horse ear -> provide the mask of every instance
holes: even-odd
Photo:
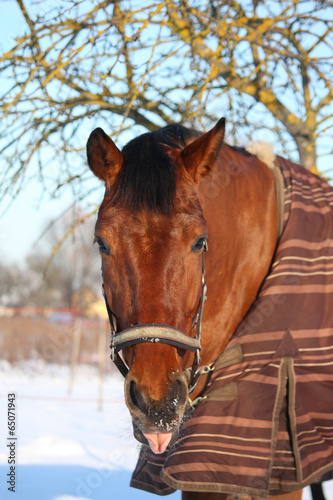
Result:
[[[87,144],[87,158],[89,167],[95,175],[106,183],[110,183],[120,170],[123,160],[122,154],[108,135],[100,128],[96,128],[90,135]]]
[[[225,118],[221,118],[213,129],[198,138],[183,149],[180,156],[185,166],[187,172],[193,177],[196,182],[198,182],[200,178],[211,171],[218,156],[222,145],[225,131]]]

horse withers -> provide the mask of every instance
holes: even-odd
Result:
[[[211,131],[203,135],[180,126],[169,126],[155,132],[145,134],[131,141],[120,151],[102,129],[95,129],[87,143],[88,164],[95,175],[105,182],[105,195],[99,211],[95,234],[101,255],[105,298],[112,328],[112,348],[114,361],[125,376],[125,398],[132,417],[136,437],[143,443],[149,444],[154,456],[161,455],[161,461],[173,449],[182,454],[177,439],[186,409],[199,401],[213,375],[214,365],[252,305],[270,268],[278,239],[278,199],[274,171],[254,156],[224,143],[224,118]],[[265,490],[237,485],[206,486],[191,479],[184,481],[165,473],[164,478],[169,488],[210,492],[211,498],[224,498],[227,493],[259,495]],[[203,493],[184,493],[184,498],[206,498]],[[234,452],[229,461],[233,463],[241,453]],[[193,422],[197,409],[187,422]],[[141,479],[134,486],[142,487]],[[286,363],[283,374],[289,370]]]

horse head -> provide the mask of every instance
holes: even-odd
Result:
[[[191,366],[198,347],[195,343],[196,324],[203,300],[203,255],[208,238],[206,222],[198,195],[199,180],[214,168],[224,138],[224,119],[221,119],[211,131],[199,137],[192,131],[179,127],[145,134],[131,141],[120,151],[102,129],[93,130],[87,145],[88,164],[93,173],[105,183],[105,195],[99,210],[94,237],[100,249],[105,296],[116,335],[123,340],[119,346],[128,371],[125,382],[125,398],[135,426],[145,437],[156,454],[164,452],[172,437],[176,435],[183,416],[188,394],[188,384],[183,370]],[[176,135],[181,128],[182,138]]]

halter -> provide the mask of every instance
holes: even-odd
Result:
[[[103,284],[103,293],[109,318],[111,333],[110,345],[111,351],[111,359],[125,378],[129,370],[118,352],[127,346],[143,343],[152,342],[166,344],[179,348],[194,352],[195,354],[192,366],[183,370],[188,380],[188,394],[192,393],[201,375],[210,373],[215,370],[215,361],[209,365],[200,367],[201,333],[204,301],[206,300],[207,285],[205,279],[204,252],[208,252],[208,245],[205,239],[202,256],[202,287],[199,302],[195,316],[195,320],[192,329],[196,327],[196,333],[194,339],[176,328],[166,325],[154,324],[138,325],[131,327],[120,332],[117,332],[114,324],[114,315],[111,310],[108,303]],[[279,239],[284,229],[284,183],[283,176],[278,163],[276,163],[273,169],[275,180],[275,184],[277,207],[277,239]],[[189,398],[188,400],[192,409],[204,398],[198,397],[193,401]]]
[[[122,375],[126,377],[129,369],[119,354],[120,351],[126,347],[137,344],[150,342],[155,343],[167,344],[174,347],[190,351],[195,353],[194,360],[191,369],[191,373],[189,377],[189,382],[188,393],[192,392],[197,381],[196,373],[200,362],[201,338],[201,334],[203,311],[204,302],[206,298],[207,287],[205,279],[204,252],[208,251],[208,245],[205,239],[202,256],[202,283],[199,303],[196,312],[194,316],[195,320],[192,329],[196,327],[196,333],[194,338],[187,335],[183,332],[171,326],[158,324],[152,324],[136,325],[121,331],[117,333],[114,320],[114,315],[108,303],[103,283],[103,294],[109,319],[111,334],[110,343],[111,353],[110,357]]]

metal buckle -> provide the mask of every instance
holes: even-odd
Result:
[[[189,397],[188,399],[188,403],[191,410],[194,410],[201,402],[207,398],[207,396],[202,396],[204,397],[198,397],[193,400],[192,401]]]
[[[191,394],[194,390],[198,382],[201,375],[206,374],[207,374],[214,371],[215,369],[215,362],[214,362],[209,365],[205,365],[198,368],[195,372],[192,378],[192,381],[190,378],[190,384],[188,388],[188,394]],[[190,371],[190,368],[186,369]],[[200,360],[199,358],[199,362],[200,364]]]

